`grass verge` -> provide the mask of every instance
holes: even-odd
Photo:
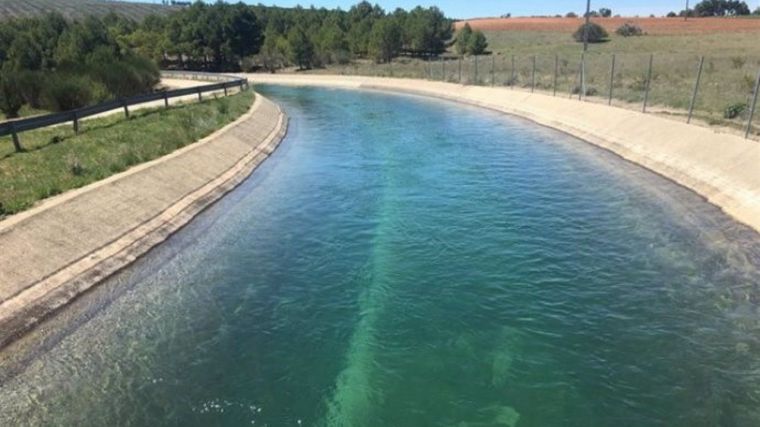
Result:
[[[23,132],[20,136],[25,152],[15,153],[9,137],[0,138],[0,218],[29,208],[37,201],[89,184],[125,170],[130,167],[162,156],[205,137],[244,114],[253,103],[253,91],[246,91],[232,96],[205,100],[200,103],[177,104],[168,109],[160,108],[133,111],[129,120],[118,114],[81,122],[80,132],[77,136],[69,125]]]

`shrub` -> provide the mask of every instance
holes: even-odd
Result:
[[[86,77],[70,75],[51,75],[48,79],[43,93],[43,97],[45,108],[54,111],[66,111],[86,106],[93,100],[93,88],[96,84]]]
[[[625,37],[638,36],[642,36],[644,33],[642,29],[638,26],[632,23],[626,23],[615,30],[616,34]]]
[[[734,57],[731,57],[731,61],[733,69],[739,69],[743,68],[746,62],[746,59],[742,57],[738,56]]]
[[[567,18],[576,18],[579,16],[575,13],[573,12],[569,12],[564,16]]]
[[[669,12],[666,16],[669,18],[673,18],[678,17],[678,14],[673,11]]]
[[[724,117],[727,119],[733,119],[739,117],[747,108],[747,103],[735,103],[737,104],[732,104],[726,107],[724,111]]]
[[[20,93],[18,79],[10,73],[0,73],[0,109],[8,119],[16,118],[23,104],[23,99]]]
[[[593,23],[586,24],[582,24],[578,29],[573,35],[573,38],[578,42],[584,42],[584,34],[586,30],[588,34],[588,43],[599,43],[607,41],[609,35],[605,29],[601,25],[591,22]],[[588,29],[585,29],[588,24]]]

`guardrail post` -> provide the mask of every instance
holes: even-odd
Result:
[[[532,59],[532,75],[531,92],[533,93],[535,89],[536,77],[536,67],[537,59],[535,55],[534,55]]]
[[[202,100],[202,91],[199,86],[198,90],[197,88],[197,93],[199,102],[202,102],[203,98]]]
[[[169,106],[169,102],[168,91],[164,91],[164,104],[165,108],[168,108]]]
[[[78,115],[76,111],[74,112],[73,113],[73,129],[76,135],[77,134],[79,133],[79,126]]]
[[[701,56],[698,68],[698,73],[690,103],[689,112],[688,114],[687,123],[690,123],[692,118],[700,84],[702,74],[703,70],[704,60],[704,56]]]
[[[612,56],[610,74],[609,90],[608,101],[608,105],[611,105],[613,96],[614,80],[616,61],[616,56],[614,53]]]
[[[227,84],[225,83],[223,83],[224,97],[228,96]]]
[[[753,119],[760,90],[760,71],[756,80],[756,82],[752,102],[750,106],[750,110],[745,135],[745,139],[748,139],[751,132]]]
[[[653,61],[653,54],[651,54],[650,57],[649,64],[648,75],[646,83],[645,94],[642,112],[646,114],[646,110],[648,102],[649,95],[651,84],[652,75]]]
[[[122,104],[126,119],[130,117],[130,115],[127,102],[125,101],[127,100],[122,99]]]
[[[14,146],[15,151],[17,152],[21,152],[24,150],[23,149],[20,143],[19,138],[14,125],[12,122],[10,126],[11,128],[12,138],[12,142]]]

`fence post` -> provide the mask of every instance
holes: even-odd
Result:
[[[73,114],[73,129],[76,135],[77,134],[79,133],[79,126],[78,115],[76,111],[74,111]]]
[[[696,100],[703,70],[704,60],[704,56],[701,55],[698,69],[698,73],[694,88],[694,89],[690,103],[689,111],[687,121],[687,123],[690,123],[693,115],[693,111],[695,107]]]
[[[511,54],[511,70],[510,83],[510,87],[513,87],[515,82],[515,77],[516,73],[515,66],[515,56]]]
[[[554,74],[553,83],[553,96],[556,96],[557,91],[558,77],[558,73],[559,63],[558,54],[555,54]]]
[[[459,84],[462,84],[462,65],[463,60],[461,55],[459,58],[458,73],[458,78]]]
[[[122,104],[126,119],[130,117],[130,115],[127,102],[125,101],[127,100],[122,99]]]
[[[652,73],[653,61],[653,54],[651,54],[649,63],[648,74],[645,91],[645,95],[644,100],[642,112],[646,114],[646,110],[648,102],[649,95],[651,84]]]
[[[441,65],[442,71],[442,81],[445,82],[447,81],[446,74],[446,61],[444,57],[442,55],[441,57],[441,61],[442,67]]]
[[[746,132],[745,133],[745,139],[748,139],[751,132],[752,124],[758,98],[758,94],[760,91],[760,73],[759,71],[755,86],[752,103],[751,103]]]
[[[585,53],[582,53],[581,60],[579,66],[579,72],[578,89],[579,93],[578,94],[578,100],[582,99],[583,92],[584,86],[583,88],[584,83],[583,78],[585,59]]]
[[[10,126],[11,128],[12,138],[12,142],[14,146],[15,151],[17,152],[21,152],[24,150],[23,149],[20,143],[18,135],[15,128],[14,124],[11,122]]]
[[[164,91],[164,102],[165,108],[168,108],[169,106],[169,102],[168,91]]]
[[[227,84],[225,83],[223,83],[224,97],[228,96]]]
[[[535,89],[536,75],[536,65],[537,59],[535,55],[534,55],[532,59],[532,75],[531,92],[533,93]]]
[[[474,55],[474,84],[477,85],[478,83],[478,56],[476,55]]]
[[[609,90],[608,101],[608,105],[611,105],[613,96],[614,84],[614,80],[616,61],[616,56],[614,53],[612,56],[610,74]]]
[[[491,58],[492,56],[491,67],[491,85],[492,87],[495,86],[495,56],[492,52]]]
[[[581,58],[581,66],[580,77],[581,81],[580,86],[579,101],[581,98],[586,99],[586,56],[584,51]]]
[[[202,102],[202,91],[199,86],[198,90],[197,88],[197,93],[199,102]]]

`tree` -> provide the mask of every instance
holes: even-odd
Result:
[[[760,16],[760,6],[758,7],[753,11],[753,15]]]
[[[455,41],[455,46],[457,54],[462,56],[466,54],[469,46],[469,40],[473,32],[469,23],[465,23],[464,27],[458,31]]]
[[[468,52],[472,55],[480,55],[484,53],[488,45],[486,38],[482,31],[478,30],[471,35],[468,45]]]
[[[612,10],[608,8],[600,8],[599,11],[599,15],[600,13],[601,17],[608,18],[612,16]]]
[[[596,23],[592,22],[588,24],[588,31],[587,29],[589,43],[600,43],[608,40],[609,35],[605,29],[600,25]],[[586,24],[582,24],[573,35],[573,38],[578,42],[584,42],[584,35]]]
[[[298,65],[300,70],[312,68],[314,56],[314,47],[311,41],[301,27],[293,27],[288,33],[287,40],[290,59],[294,64]]]
[[[567,18],[576,18],[579,16],[575,13],[573,12],[569,12],[564,16]]]
[[[699,16],[724,16],[745,15],[749,15],[750,11],[749,7],[745,1],[733,0],[703,0],[694,7],[695,13]]]
[[[370,51],[376,60],[386,62],[390,62],[393,57],[397,55],[401,48],[402,43],[401,34],[401,29],[397,23],[392,19],[383,19],[374,24],[370,38]]]

